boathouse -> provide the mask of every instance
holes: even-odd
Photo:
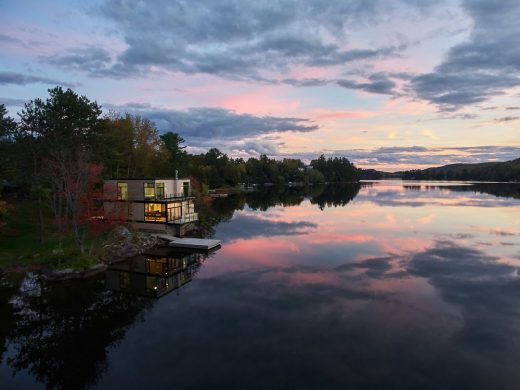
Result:
[[[191,184],[189,179],[166,178],[119,178],[105,181],[104,188],[104,205],[105,215],[119,215],[118,219],[125,220],[133,223],[134,227],[139,229],[170,234],[181,236],[192,227],[194,222],[198,220],[198,215],[195,211],[194,198],[191,191]]]

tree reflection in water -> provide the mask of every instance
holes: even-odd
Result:
[[[108,368],[107,358],[110,348],[117,346],[129,328],[144,318],[144,314],[153,307],[156,298],[177,289],[191,280],[209,254],[191,253],[166,253],[162,249],[150,254],[138,256],[113,266],[102,277],[89,280],[54,283],[47,283],[34,274],[23,278],[14,276],[3,282],[0,289],[0,307],[2,319],[0,329],[0,363],[2,363],[2,353],[8,349],[5,339],[9,341],[10,352],[6,362],[13,371],[13,375],[26,370],[39,382],[46,384],[47,388],[78,389],[93,386]]]
[[[7,339],[11,329],[15,326],[14,314],[14,310],[13,306],[10,302],[12,298],[17,292],[16,284],[17,284],[15,279],[20,279],[20,275],[9,275],[8,279],[7,275],[4,279],[0,279],[0,366],[3,362],[3,356],[7,349]]]
[[[413,384],[432,384],[431,372],[441,372],[447,365],[458,369],[447,372],[452,383],[463,383],[469,371],[474,382],[482,378],[495,379],[503,374],[503,382],[516,376],[512,362],[517,360],[518,292],[517,266],[504,264],[497,260],[500,253],[509,254],[514,246],[497,246],[518,243],[510,231],[508,242],[494,237],[491,228],[500,225],[489,218],[486,231],[448,228],[446,224],[426,226],[422,231],[435,242],[425,241],[425,248],[403,256],[372,253],[372,242],[336,242],[313,244],[301,239],[302,245],[315,245],[333,258],[347,258],[343,266],[331,261],[313,262],[314,252],[299,251],[294,266],[263,270],[259,280],[257,270],[211,279],[211,283],[200,283],[198,306],[188,299],[175,323],[179,325],[207,315],[219,325],[205,328],[210,321],[198,322],[182,351],[193,347],[193,340],[197,339],[206,359],[205,371],[219,378],[222,373],[237,368],[229,361],[241,363],[245,355],[274,356],[287,366],[274,364],[271,373],[278,373],[281,368],[294,367],[294,353],[302,344],[299,335],[308,334],[315,351],[306,350],[309,365],[292,379],[304,378],[306,373],[326,373],[337,362],[346,363],[357,375],[355,379],[373,381],[376,372],[382,382],[394,372],[402,374]],[[103,384],[97,380],[109,369],[109,352],[122,341],[129,329],[143,318],[157,300],[133,294],[143,291],[149,296],[158,296],[176,290],[192,279],[205,257],[159,257],[136,259],[111,269],[113,286],[104,278],[51,285],[43,283],[34,275],[22,280],[11,274],[0,283],[0,374],[6,373],[6,364],[15,373],[26,371],[37,381],[51,388],[82,388]],[[388,184],[362,183],[363,189],[358,196],[359,185],[259,191],[217,199],[199,209],[202,222],[201,236],[212,235],[217,224],[232,219],[236,209],[266,210],[274,206],[288,207],[303,204],[305,210],[348,205],[357,195],[360,206],[374,208],[374,218],[388,209],[398,215],[435,203],[441,218],[450,214],[443,205],[450,204],[455,212],[469,205],[485,212],[484,206],[517,205],[506,198],[519,198],[518,185],[446,185],[393,182]],[[302,221],[251,218],[239,212],[231,224],[218,227],[219,238],[248,240],[260,231],[265,237],[266,226],[279,228],[268,239],[283,241],[291,234],[294,238],[320,228],[321,219],[334,214],[317,212],[313,219]],[[376,301],[370,282],[396,296],[410,294],[421,310],[405,301],[400,312],[411,325],[424,326],[424,334],[417,332],[406,349],[400,332],[390,333],[398,347],[388,350],[387,338],[380,343],[377,337],[360,337],[379,333],[380,317],[389,315],[388,304]],[[392,291],[392,277],[404,286],[411,281],[427,280],[450,307],[432,305],[430,314],[453,320],[455,331],[439,343],[422,319],[432,300],[423,300],[414,288]],[[374,303],[356,323],[356,317],[324,316],[318,327],[306,319],[315,317],[317,305],[335,303],[338,295],[357,303],[361,298]],[[162,383],[152,375],[170,373],[170,360],[158,359],[147,372],[150,383]],[[359,226],[359,231],[390,240],[385,234],[410,233],[405,228],[385,233],[386,226],[375,226],[373,232]],[[185,374],[188,363],[204,362],[199,354],[187,354],[177,368]],[[495,244],[492,254],[485,254],[491,249],[471,248],[481,241],[481,237]],[[153,338],[164,324],[150,321],[147,336]],[[461,308],[464,327],[458,327],[458,317],[452,315],[451,306]],[[279,284],[280,272],[288,279],[298,277],[296,285]],[[301,309],[303,317],[293,315],[284,317],[287,307]],[[361,262],[351,262],[348,250],[364,255]],[[488,196],[471,197],[471,192],[492,194],[502,198],[495,202]],[[351,341],[350,353],[345,355],[339,340]],[[280,343],[264,344],[258,340],[272,340],[272,334],[280,336]],[[255,310],[247,311],[242,304],[249,301],[256,302]],[[332,226],[351,233],[339,219]],[[220,335],[230,335],[241,343],[229,343]],[[218,365],[223,350],[232,358]],[[145,356],[146,350],[139,344],[134,355]],[[114,374],[115,381],[130,380],[125,370],[122,377]],[[205,310],[213,304],[222,304],[220,311]],[[432,329],[444,329],[445,323],[433,322]],[[123,359],[112,363],[116,369],[126,365]],[[258,331],[257,324],[263,324],[259,333],[252,339],[250,330]],[[264,370],[252,371],[269,382]],[[174,334],[170,340],[180,341],[186,334]],[[254,317],[252,323],[231,320]],[[401,326],[398,315],[388,322]],[[269,273],[274,274],[271,285],[264,276]],[[237,252],[237,264],[242,265],[242,253]],[[251,383],[251,374],[247,372],[244,383]],[[332,266],[339,274],[330,279]],[[262,291],[273,291],[274,300]],[[467,241],[449,244],[448,239]],[[21,376],[23,384],[33,379]],[[234,375],[226,375],[225,380],[236,379]],[[339,317],[346,320],[337,327]],[[480,363],[471,357],[480,355]],[[172,357],[169,348],[164,356]],[[324,278],[310,280],[313,275]],[[268,369],[272,359],[266,359]],[[226,257],[233,253],[227,248]]]
[[[355,198],[361,188],[361,184],[357,183],[346,183],[326,186],[322,185],[307,187],[300,187],[268,188],[246,193],[234,194],[227,198],[219,199],[214,199],[211,203],[199,205],[199,231],[195,234],[199,237],[211,237],[215,235],[215,226],[223,222],[230,221],[237,210],[243,210],[246,206],[253,210],[265,211],[272,207],[279,206],[288,207],[300,205],[305,199],[309,199],[312,204],[316,204],[322,210],[326,207],[332,207],[345,206]],[[369,186],[369,183],[364,183],[363,186]]]
[[[10,301],[14,324],[7,335],[13,350],[12,356],[7,358],[7,363],[12,369],[14,374],[25,369],[40,382],[45,383],[48,388],[78,389],[94,385],[102,373],[107,370],[107,355],[110,348],[118,344],[130,327],[143,318],[143,314],[152,307],[154,301],[147,298],[126,295],[122,293],[105,290],[102,279],[83,281],[64,282],[57,284],[46,284],[34,275],[23,280],[17,293],[12,295]],[[7,311],[2,308],[2,315]]]

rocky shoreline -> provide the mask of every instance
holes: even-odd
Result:
[[[101,263],[83,271],[74,270],[69,268],[65,269],[57,270],[51,270],[46,272],[41,275],[44,280],[49,281],[60,281],[76,279],[85,279],[99,274],[103,272],[108,268],[108,264],[103,264]]]
[[[75,270],[70,268],[55,270],[48,270],[42,273],[42,278],[48,281],[60,281],[76,279],[86,279],[102,273],[111,265],[125,260],[132,257],[143,253],[143,252],[160,244],[159,240],[155,237],[149,234],[140,232],[132,232],[125,227],[121,226],[114,230],[107,244],[103,246],[104,251],[104,255],[100,262],[89,269],[81,270]]]

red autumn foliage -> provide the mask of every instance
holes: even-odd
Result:
[[[46,174],[54,189],[53,202],[56,224],[61,235],[71,232],[79,250],[83,252],[85,236],[94,237],[112,228],[122,220],[127,207],[124,203],[119,207],[111,208],[110,215],[106,215],[103,209],[103,183],[101,178],[102,166],[97,164],[93,164],[89,162],[86,155],[80,153],[73,159],[70,154],[62,152],[45,161]]]

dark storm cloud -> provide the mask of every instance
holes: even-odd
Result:
[[[396,79],[405,80],[410,80],[415,77],[415,74],[406,72],[387,72],[388,76]]]
[[[372,93],[381,94],[395,94],[394,88],[396,87],[396,83],[390,79],[386,73],[380,72],[382,73],[375,73],[369,76],[367,82],[359,82],[351,80],[345,79],[341,79],[337,81],[337,84],[343,87],[353,89],[357,89]]]
[[[246,138],[265,136],[277,132],[310,132],[318,130],[318,126],[308,119],[300,118],[264,116],[256,116],[249,114],[239,114],[228,110],[217,108],[192,108],[185,110],[171,110],[155,108],[147,104],[137,103],[129,103],[120,107],[104,103],[105,108],[114,109],[121,112],[128,112],[145,117],[155,122],[160,131],[173,131],[178,133],[187,140],[190,146],[199,147],[214,147],[223,146],[222,150],[227,151],[234,149],[272,154],[277,151],[276,147],[277,143],[270,140],[250,140]]]
[[[419,4],[413,1],[390,2],[381,0],[320,1],[316,0],[280,0],[261,3],[254,1],[237,2],[232,0],[214,1],[209,0],[193,2],[188,0],[144,2],[116,0],[109,0],[96,9],[99,14],[113,22],[127,45],[126,49],[112,60],[100,48],[93,54],[94,48],[78,49],[76,53],[58,54],[56,59],[50,58],[43,59],[60,66],[79,67],[94,76],[109,76],[119,78],[144,74],[152,66],[185,73],[206,73],[232,79],[249,79],[267,82],[278,82],[263,75],[265,71],[284,71],[293,65],[316,66],[332,66],[396,55],[406,48],[404,44],[383,44],[379,46],[351,47],[348,38],[351,32],[368,24],[377,24],[380,20],[405,9],[408,16],[426,13],[436,2],[423,2]]]
[[[396,54],[400,51],[404,49],[404,47],[386,47],[375,50],[370,49],[358,50],[353,50],[341,52],[335,51],[327,55],[319,56],[310,60],[306,65],[317,66],[325,66],[340,65],[349,62],[358,60],[371,59],[391,56]]]
[[[94,75],[102,70],[111,61],[111,57],[108,51],[102,48],[91,46],[90,47],[73,49],[67,51],[67,53],[50,57],[42,57],[43,61],[49,64],[64,68],[89,72]]]
[[[473,30],[469,41],[452,47],[448,52],[445,60],[430,73],[418,76],[412,80],[411,86],[418,96],[439,106],[441,110],[453,111],[463,106],[482,102],[494,96],[501,95],[506,90],[520,85],[520,25],[518,21],[520,17],[520,3],[515,0],[500,1],[474,0],[467,0],[461,4],[474,22]]]
[[[55,79],[37,76],[30,75],[14,72],[0,71],[0,85],[7,85],[11,84],[18,85],[25,85],[35,83],[39,83],[55,85],[60,85],[68,87],[76,87],[80,84],[76,84],[64,82]]]
[[[366,81],[360,81],[347,78],[333,80],[321,79],[316,79],[312,78],[308,79],[285,79],[281,81],[283,83],[298,87],[312,87],[321,86],[333,83],[345,88],[352,89],[362,90],[369,93],[380,94],[397,95],[396,86],[396,82],[392,79],[401,80],[409,80],[413,77],[411,74],[402,72],[397,73],[391,72],[380,72],[369,74],[364,73],[366,72],[350,72],[350,74],[346,73],[346,75],[354,75],[360,77],[364,77]]]
[[[465,73],[469,70],[460,69],[458,73],[447,73],[437,68],[437,72],[418,76],[412,80],[412,86],[420,98],[427,100],[440,106],[441,110],[452,111],[463,106],[482,102],[493,96],[502,94],[504,89],[510,88],[520,85],[520,80],[517,76],[504,74],[488,74],[476,72]]]
[[[332,81],[325,79],[308,79],[310,78],[302,79],[296,79],[292,78],[290,79],[286,79],[282,80],[282,83],[298,87],[310,87],[323,86],[328,84]]]

